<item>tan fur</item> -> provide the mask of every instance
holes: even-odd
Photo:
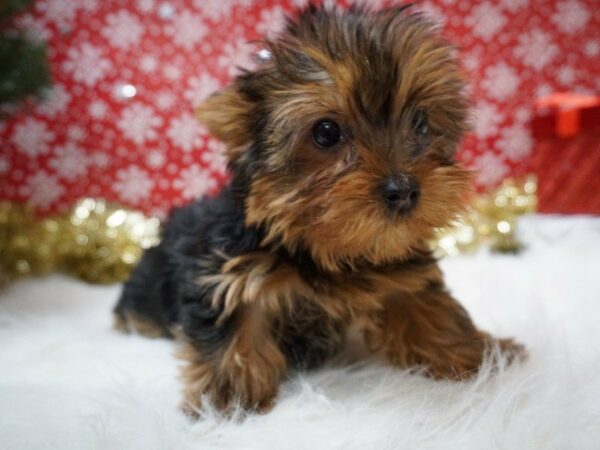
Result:
[[[247,201],[247,221],[249,225],[267,224],[269,232],[265,238],[265,244],[280,241],[289,248],[294,249],[304,244],[311,250],[313,258],[327,270],[340,271],[346,263],[350,265],[358,259],[364,259],[374,264],[384,264],[409,256],[411,247],[417,242],[431,238],[435,228],[447,226],[465,207],[465,199],[469,186],[469,173],[457,167],[442,167],[429,170],[418,168],[413,172],[420,180],[423,192],[422,201],[409,219],[393,221],[387,220],[374,193],[382,176],[370,170],[349,171],[341,176],[330,173],[339,169],[334,166],[305,179],[286,194],[280,195],[276,187],[282,184],[281,177],[265,177],[255,182]]]
[[[214,309],[222,307],[223,311],[219,319],[220,324],[226,319],[237,309],[246,304],[259,304],[264,311],[274,314],[280,314],[282,310],[291,307],[294,297],[310,295],[310,289],[304,284],[299,275],[290,265],[277,265],[277,258],[274,254],[266,252],[256,252],[228,260],[223,266],[221,274],[201,277],[198,281],[199,285],[216,284],[212,302]]]
[[[426,373],[434,377],[457,380],[467,378],[475,373],[479,367],[486,352],[497,344],[504,353],[516,355],[523,354],[524,348],[510,339],[495,339],[476,328],[466,311],[447,293],[440,289],[428,289],[418,293],[404,294],[391,294],[384,300],[382,310],[376,314],[367,326],[365,335],[368,345],[372,351],[381,351],[390,363],[406,368],[417,366],[425,367]]]
[[[453,48],[437,37],[433,25],[420,16],[407,14],[400,8],[373,14],[358,10],[363,28],[357,30],[358,16],[348,18],[338,11],[321,16],[309,8],[304,17],[273,42],[267,43],[274,57],[254,72],[238,77],[231,86],[210,98],[199,110],[199,119],[229,147],[227,155],[236,177],[242,181],[246,226],[264,230],[260,249],[234,257],[224,255],[220,273],[200,277],[197,283],[212,293],[212,307],[219,312],[217,326],[236,320],[232,339],[216,354],[207,355],[189,342],[183,346],[185,399],[193,410],[206,393],[219,408],[226,409],[237,399],[246,408],[264,408],[270,405],[288,365],[280,348],[307,329],[318,336],[320,348],[327,355],[336,348],[350,324],[362,323],[369,350],[385,354],[390,363],[403,367],[424,366],[433,377],[461,379],[476,371],[489,347],[497,344],[506,352],[516,354],[524,350],[510,340],[496,340],[477,329],[463,308],[444,290],[442,274],[424,245],[437,228],[446,226],[464,211],[469,200],[471,174],[455,162],[454,155],[462,133],[468,128],[463,76],[452,54]],[[410,214],[397,217],[383,206],[379,188],[383,179],[400,173],[410,177],[420,186],[420,199]],[[340,124],[345,138],[333,149],[318,148],[310,136],[313,125],[324,118]],[[413,121],[420,109],[428,111],[429,140],[416,136]],[[317,267],[308,279],[294,257],[305,250]]]
[[[206,276],[199,279],[199,284],[217,284],[213,298],[213,307],[223,311],[219,321],[223,322],[237,309],[249,304],[255,304],[268,314],[277,315],[289,314],[294,308],[294,303],[300,301],[314,301],[330,315],[340,318],[353,316],[380,309],[381,298],[389,292],[417,292],[427,288],[428,284],[434,282],[438,283],[442,281],[441,273],[433,260],[426,259],[422,264],[415,255],[415,262],[364,269],[359,272],[331,273],[327,279],[327,291],[317,290],[306,283],[296,269],[288,264],[280,264],[275,254],[264,252],[257,252],[228,260],[223,266],[222,274],[214,276]]]
[[[485,354],[495,344],[504,352],[513,355],[524,355],[523,347],[508,339],[496,339],[477,329],[464,309],[441,288],[443,280],[436,263],[428,258],[415,256],[414,262],[348,274],[338,274],[329,280],[328,293],[317,292],[302,280],[299,274],[290,266],[278,266],[272,254],[262,253],[231,259],[225,265],[225,271],[214,299],[215,305],[225,302],[224,317],[235,311],[241,315],[234,338],[218,357],[207,361],[188,343],[179,355],[187,361],[182,376],[186,387],[185,398],[192,409],[199,407],[201,395],[207,394],[219,408],[224,409],[237,402],[248,409],[265,409],[272,403],[279,381],[286,371],[286,362],[273,337],[273,325],[294,316],[295,309],[309,302],[318,305],[324,316],[344,323],[346,327],[360,322],[370,351],[383,353],[390,363],[403,367],[422,366],[434,378],[463,379],[475,373]]]
[[[153,321],[144,318],[137,315],[131,311],[127,311],[124,317],[118,314],[114,314],[113,319],[113,328],[124,333],[134,333],[139,334],[145,337],[152,338],[171,337],[170,333]]]
[[[197,109],[197,118],[208,127],[214,135],[227,144],[227,155],[229,160],[234,160],[238,158],[250,139],[247,129],[248,114],[250,107],[249,103],[240,98],[239,94],[234,88],[230,87],[210,97]]]
[[[237,331],[231,342],[215,357],[208,359],[189,342],[182,345],[177,356],[186,362],[181,373],[184,384],[184,410],[191,413],[200,407],[202,396],[207,395],[216,407],[225,411],[236,403],[247,409],[263,411],[270,409],[277,392],[280,381],[286,370],[285,358],[273,339],[268,318],[259,304],[253,303],[245,306],[237,312],[240,314]]]

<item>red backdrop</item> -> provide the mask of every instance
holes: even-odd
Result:
[[[31,203],[40,213],[63,211],[83,196],[105,197],[143,210],[162,217],[171,206],[217,189],[225,178],[221,147],[193,117],[194,106],[236,74],[238,66],[249,66],[256,47],[248,43],[263,34],[275,32],[281,25],[284,13],[305,2],[299,0],[38,0],[33,11],[18,18],[18,26],[49,42],[54,84],[47,101],[0,124],[0,198]],[[476,181],[480,187],[491,186],[507,176],[529,172],[533,140],[528,124],[536,97],[561,89],[589,93],[600,92],[600,11],[597,0],[434,0],[416,3],[415,9],[423,9],[439,21],[447,37],[460,46],[460,56],[471,80],[470,91],[475,106],[473,116],[474,132],[465,139],[460,155],[465,162],[480,170]],[[367,2],[376,7],[399,2],[376,1]]]

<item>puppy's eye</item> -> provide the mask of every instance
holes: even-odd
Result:
[[[312,134],[313,142],[319,147],[324,149],[333,147],[343,139],[341,128],[335,121],[328,119],[322,119],[315,123],[312,129]]]
[[[428,136],[429,132],[429,127],[427,114],[423,109],[418,109],[413,117],[412,124],[414,130],[418,137],[423,138]]]

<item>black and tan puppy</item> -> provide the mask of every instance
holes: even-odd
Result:
[[[445,226],[463,210],[470,183],[469,173],[457,165],[454,154],[466,124],[467,103],[463,93],[463,80],[449,46],[436,36],[432,23],[402,7],[374,13],[357,7],[346,11],[310,6],[287,24],[286,30],[268,45],[272,58],[256,70],[240,75],[231,86],[211,97],[200,110],[200,120],[227,145],[231,182],[216,199],[204,199],[174,211],[166,225],[161,245],[148,251],[127,284],[116,310],[117,326],[149,334],[170,335],[173,329],[181,329],[185,400],[192,411],[204,395],[225,411],[236,402],[249,409],[268,409],[276,396],[279,384],[290,368],[314,368],[339,351],[349,325],[361,325],[368,347],[399,367],[422,366],[433,377],[459,379],[476,372],[487,349],[495,345],[512,354],[523,349],[509,340],[497,340],[477,329],[464,309],[447,293],[441,272],[426,246],[435,228]]]

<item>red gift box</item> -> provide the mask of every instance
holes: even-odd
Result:
[[[533,158],[533,168],[538,178],[538,210],[543,213],[586,214],[600,214],[600,97],[579,95],[570,93],[559,93],[540,99],[537,103],[537,115],[532,121],[532,127],[535,140],[535,146]]]

